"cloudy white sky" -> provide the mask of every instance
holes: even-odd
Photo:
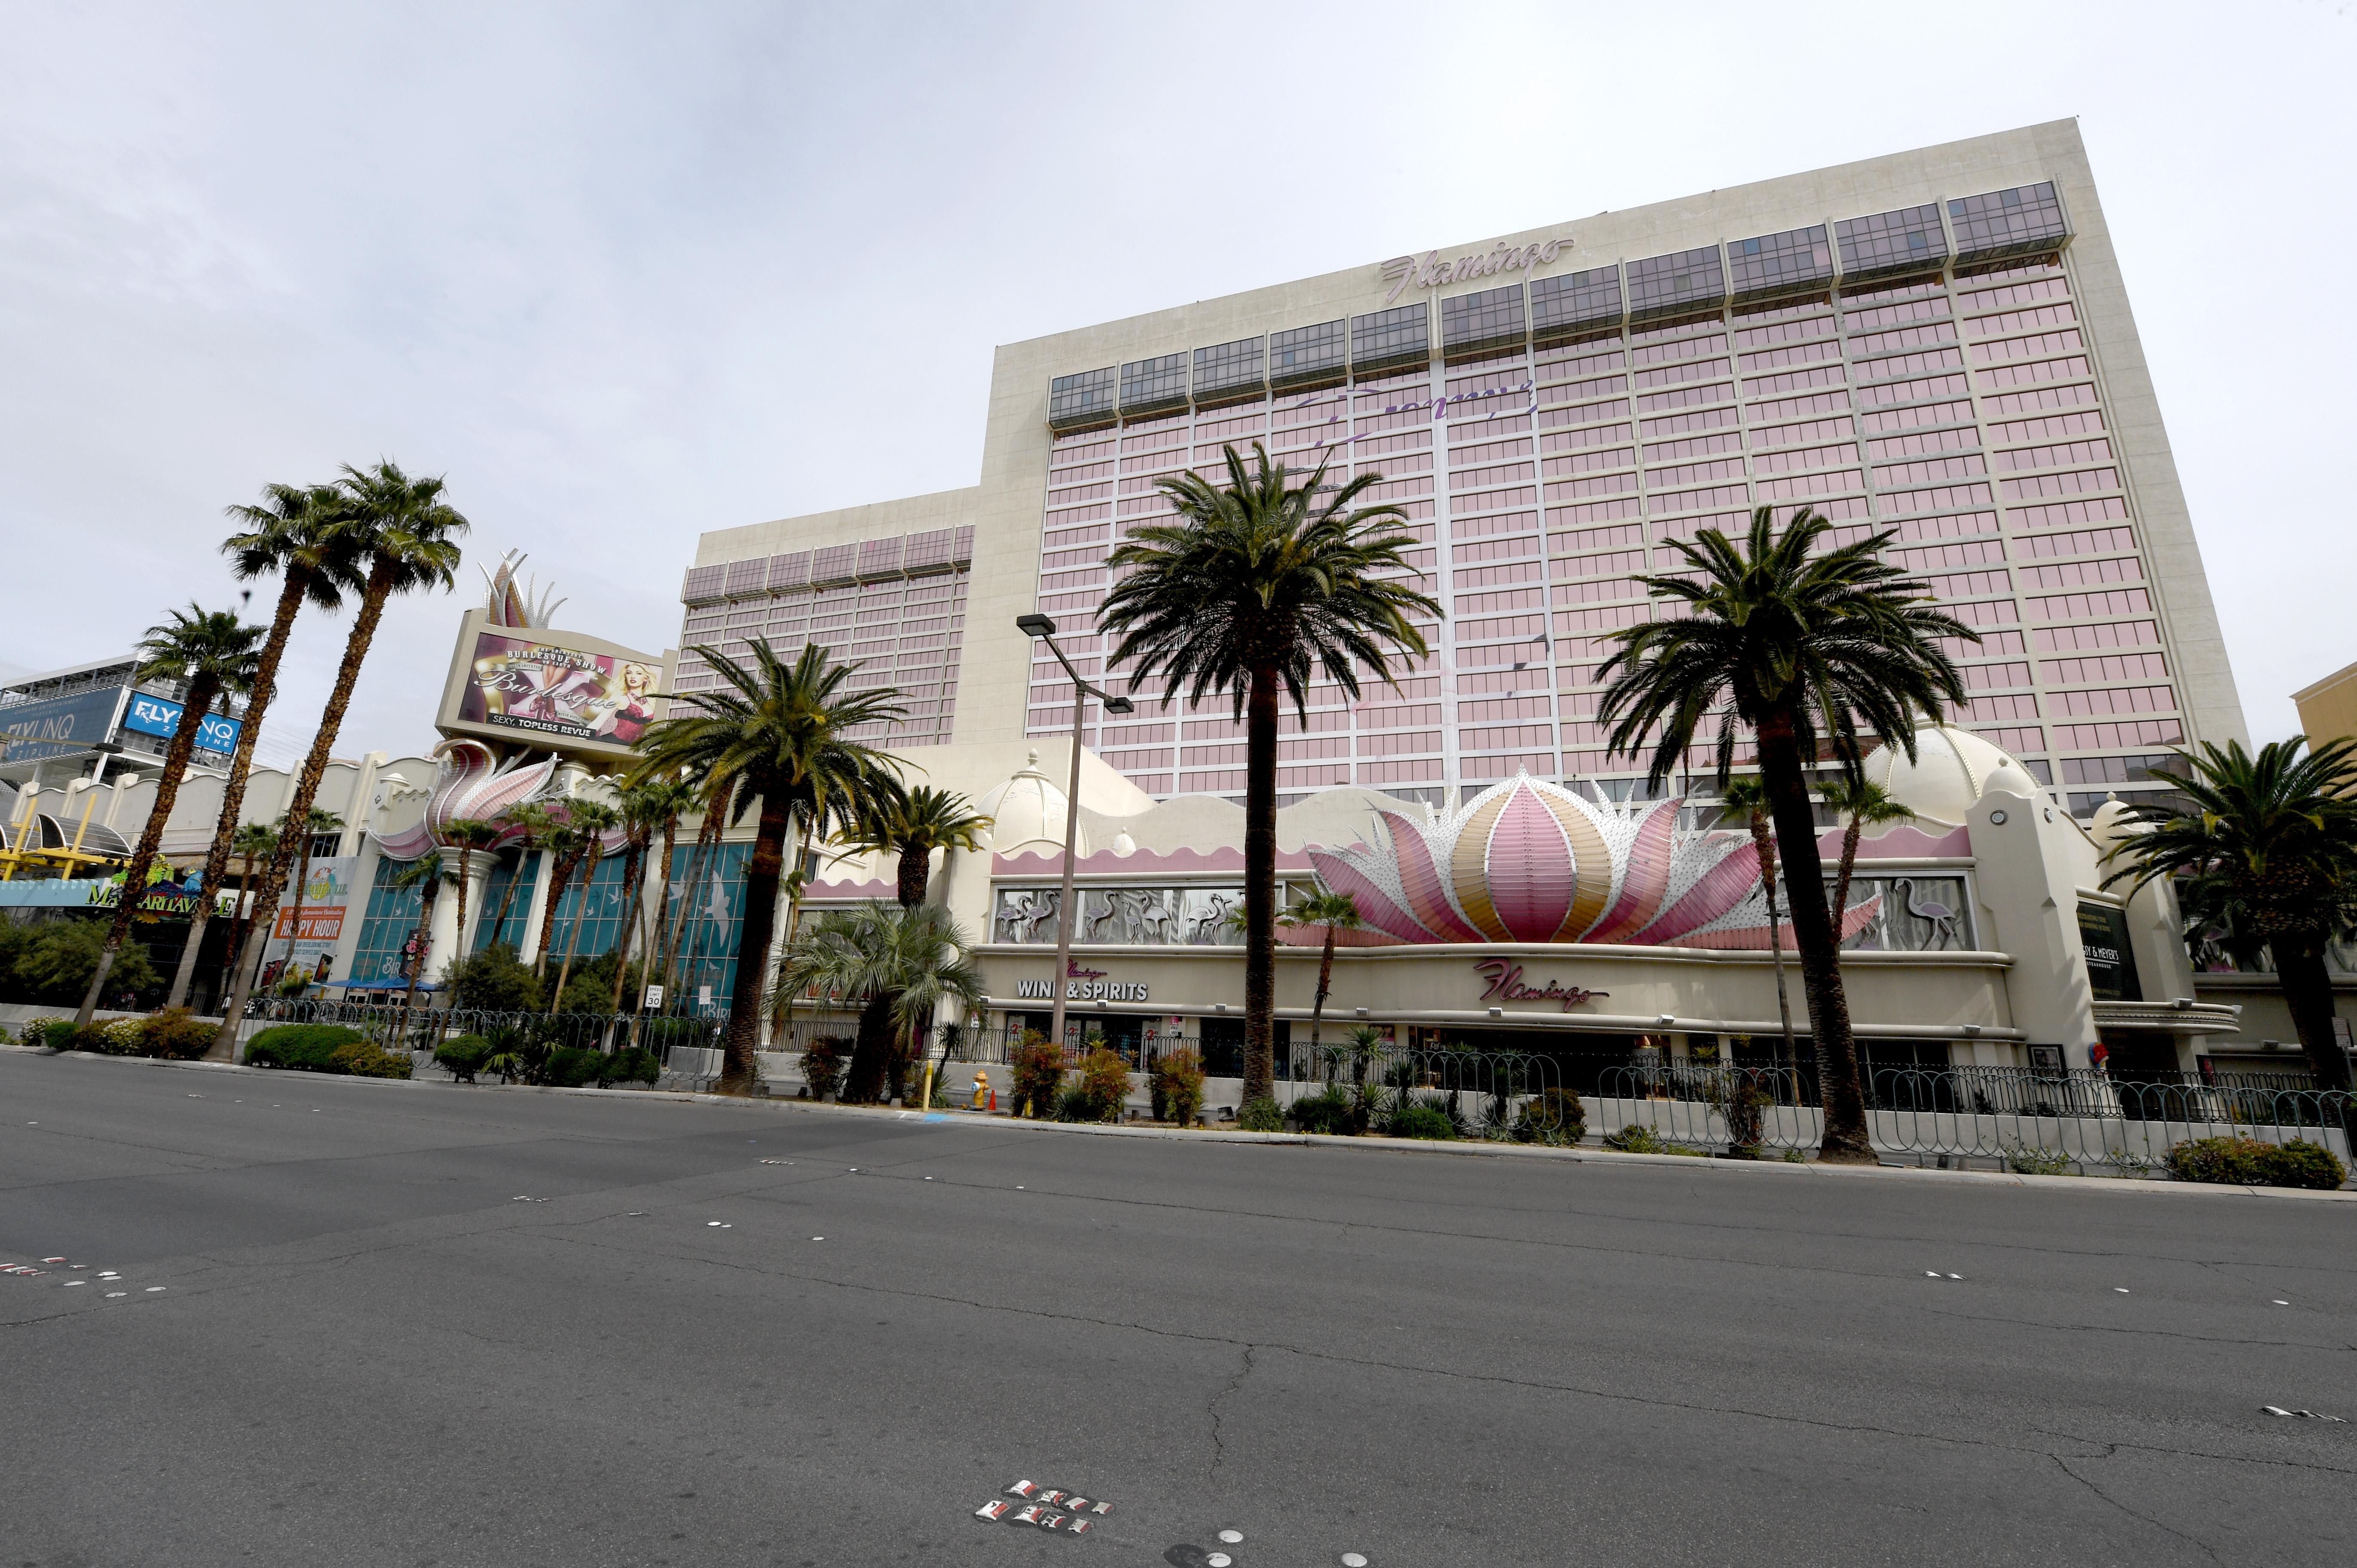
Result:
[[[424,747],[457,614],[479,593],[474,563],[518,547],[571,598],[558,622],[654,650],[676,638],[678,585],[698,532],[865,500],[975,482],[993,345],[1388,256],[2050,118],[2079,116],[2121,256],[2256,738],[2293,729],[2289,692],[2357,658],[2345,455],[2357,410],[2349,294],[2357,24],[2347,1],[1938,6],[1454,3],[863,5],[27,4],[0,5],[0,676],[118,653],[172,603],[235,601],[218,552],[223,505],[383,456],[447,480],[475,527],[460,596],[399,605],[388,617],[338,750]],[[274,752],[291,747],[324,700],[344,628],[318,619],[299,627]]]

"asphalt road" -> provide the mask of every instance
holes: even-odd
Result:
[[[1370,1564],[2346,1563],[2352,1553],[2357,1425],[2263,1414],[2264,1404],[2357,1416],[2357,1205],[1213,1144],[1082,1137],[963,1122],[194,1069],[0,1052],[0,1261],[47,1272],[0,1277],[0,1568],[130,1565],[1086,1564]],[[1018,1478],[1112,1503],[1077,1540],[973,1517]]]

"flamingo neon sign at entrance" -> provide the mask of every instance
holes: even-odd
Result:
[[[1493,999],[1513,1002],[1548,1000],[1559,1001],[1563,1011],[1567,1012],[1574,1006],[1611,993],[1576,986],[1565,987],[1551,980],[1543,987],[1535,987],[1523,982],[1523,966],[1505,960],[1480,960],[1474,965],[1476,972],[1491,983],[1480,1000],[1486,1003]]]

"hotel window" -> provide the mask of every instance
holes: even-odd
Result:
[[[1123,365],[1120,369],[1120,412],[1125,419],[1182,407],[1188,402],[1189,355],[1184,351]]]
[[[1055,430],[1077,429],[1111,423],[1115,413],[1116,370],[1110,368],[1056,378],[1051,382],[1049,415],[1049,424]]]
[[[1738,241],[1730,245],[1728,258],[1734,298],[1740,302],[1823,287],[1831,283],[1835,273],[1825,228],[1819,226]]]
[[[1429,363],[1429,309],[1422,301],[1414,305],[1351,318],[1351,368],[1354,378],[1363,379],[1385,371]]]
[[[1835,228],[1845,280],[1855,281],[1937,269],[1947,261],[1948,246],[1936,205],[1930,204],[1838,222]]]
[[[1261,394],[1265,389],[1264,339],[1256,337],[1193,351],[1193,396],[1199,404],[1207,401],[1236,401]]]
[[[1609,266],[1533,282],[1530,285],[1530,321],[1534,337],[1543,344],[1587,332],[1619,326],[1624,313],[1618,266]]]
[[[1267,349],[1270,386],[1282,390],[1332,384],[1343,379],[1347,369],[1347,322],[1339,320],[1270,334]]]
[[[1631,319],[1642,320],[1722,307],[1726,297],[1725,277],[1717,247],[1712,246],[1640,260],[1628,264],[1628,293]]]
[[[2053,183],[2045,183],[1948,201],[1948,216],[1956,238],[1956,261],[1962,264],[2056,250],[2071,234]]]
[[[1518,284],[1441,300],[1444,356],[1453,357],[1475,354],[1512,347],[1522,347],[1527,336],[1523,286]]]

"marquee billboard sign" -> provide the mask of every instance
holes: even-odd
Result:
[[[169,739],[177,735],[183,717],[184,703],[146,693],[133,692],[123,723],[124,729]],[[242,722],[219,714],[209,714],[202,718],[195,745],[200,750],[228,755],[235,750]]]
[[[568,630],[490,625],[482,611],[465,617],[437,726],[446,735],[468,735],[548,750],[590,756],[628,757],[650,724],[665,714],[673,654],[651,655]]]
[[[0,742],[0,761],[18,764],[87,754],[95,744],[108,740],[126,691],[123,686],[111,685],[68,695],[0,707],[0,732],[33,738]]]

